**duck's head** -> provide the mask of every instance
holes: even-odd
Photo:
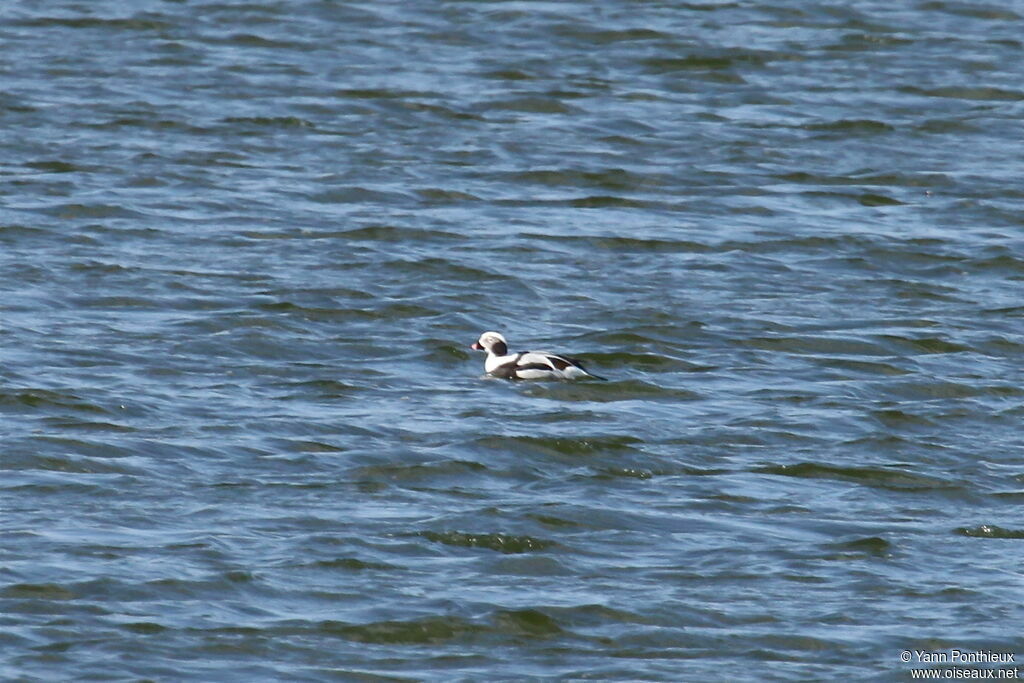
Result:
[[[471,346],[472,350],[486,351],[490,354],[501,356],[507,355],[508,351],[508,346],[506,340],[500,333],[492,331],[482,333],[478,341]]]

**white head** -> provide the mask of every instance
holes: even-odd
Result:
[[[471,346],[472,350],[486,351],[490,354],[501,356],[508,355],[508,346],[506,340],[500,333],[492,331],[482,333],[478,341]]]

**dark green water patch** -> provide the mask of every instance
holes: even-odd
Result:
[[[873,537],[859,538],[854,540],[828,544],[826,548],[837,553],[830,559],[855,559],[867,556],[885,557],[892,553],[892,543],[880,537],[872,536]]]
[[[584,528],[583,524],[579,522],[548,514],[530,514],[529,517],[546,526],[559,529],[563,529]]]
[[[625,191],[665,185],[668,179],[656,174],[640,173],[620,168],[611,168],[598,171],[586,171],[570,169],[553,169],[533,170],[515,173],[510,179],[516,181],[534,183],[545,186],[558,187],[564,186],[577,187],[594,187],[617,191]]]
[[[866,361],[854,360],[838,357],[840,358],[810,358],[811,363],[834,370],[844,370],[851,374],[873,376],[899,376],[909,374],[911,370],[901,368],[893,364],[879,361]]]
[[[378,224],[334,233],[333,237],[346,240],[392,243],[427,242],[459,240],[463,237],[455,233],[441,230],[412,228],[401,226]]]
[[[232,127],[239,126],[251,126],[275,128],[304,128],[313,129],[317,126],[312,122],[295,116],[280,116],[276,117],[227,117],[221,120],[224,123],[231,124]]]
[[[374,480],[397,483],[429,481],[444,477],[460,477],[470,475],[478,475],[489,470],[486,466],[477,462],[461,460],[446,460],[437,462],[409,464],[397,464],[375,465],[360,467],[350,471],[348,476],[357,480]]]
[[[356,642],[389,645],[426,645],[439,644],[475,633],[486,632],[488,629],[454,617],[429,617],[406,621],[383,621],[364,624],[348,624],[336,621],[326,621],[321,623],[317,630],[325,634],[337,636]]]
[[[71,17],[61,17],[48,16],[11,20],[12,24],[28,27],[44,29],[50,27],[77,29],[98,29],[110,31],[132,31],[149,32],[171,30],[176,26],[172,23],[154,18],[149,18],[142,16],[127,18]]]
[[[876,410],[871,412],[872,416],[887,427],[897,429],[917,427],[928,427],[936,425],[933,421],[923,416],[896,409],[888,409],[884,410]]]
[[[0,588],[0,597],[11,599],[56,600],[62,601],[72,600],[78,597],[75,592],[61,585],[53,583],[17,583]]]
[[[651,206],[651,202],[624,197],[609,195],[592,195],[568,200],[569,205],[576,208],[589,208],[593,209],[604,208],[642,208]]]
[[[498,610],[492,618],[492,623],[497,631],[508,634],[539,638],[561,635],[563,630],[555,619],[539,610],[533,609],[522,609],[518,610]]]
[[[416,201],[412,194],[390,190],[380,190],[359,185],[352,185],[348,186],[340,186],[327,190],[311,192],[309,196],[310,200],[316,203],[334,205],[383,203],[400,205],[405,204],[412,204]]]
[[[480,201],[480,198],[472,194],[460,191],[440,188],[422,188],[415,190],[417,195],[427,203],[439,205],[457,204]]]
[[[90,168],[59,160],[47,160],[24,163],[26,167],[45,173],[63,173],[84,172]]]
[[[831,122],[807,124],[801,127],[807,130],[814,131],[834,132],[845,134],[874,134],[893,132],[896,128],[890,124],[880,121],[869,119],[851,120],[845,119]]]
[[[533,396],[565,401],[589,401],[603,403],[622,401],[657,400],[667,401],[676,400],[689,401],[701,399],[701,395],[687,390],[665,387],[640,380],[624,379],[620,380],[608,376],[609,381],[605,382],[591,381],[585,382],[552,382],[542,385],[538,383],[530,386],[525,393]]]
[[[974,538],[1005,539],[1024,539],[1024,530],[1011,529],[1005,528],[995,525],[982,524],[974,527],[959,527],[953,531],[957,534]]]
[[[37,388],[21,389],[8,389],[0,389],[0,406],[16,407],[20,410],[27,408],[47,410],[71,410],[99,414],[109,414],[109,410],[102,406],[84,399],[71,392]]]
[[[605,467],[599,469],[594,478],[602,479],[630,478],[644,480],[652,478],[655,475],[650,471],[646,469],[629,467]]]
[[[596,30],[583,23],[572,23],[562,25],[555,30],[555,34],[598,45],[605,45],[620,42],[667,40],[672,38],[672,34],[648,28],[637,27],[608,30]]]
[[[320,560],[304,566],[320,569],[352,571],[379,570],[394,570],[399,568],[397,566],[382,562],[365,561],[357,558],[348,557],[344,558],[337,558],[329,560]]]
[[[812,173],[801,171],[778,174],[778,179],[788,182],[812,185],[833,185],[899,187],[923,187],[950,186],[954,182],[948,175],[939,173],[920,173],[910,174],[880,173],[864,170],[845,175],[838,175],[823,173]]]
[[[868,486],[899,490],[957,489],[961,487],[949,481],[905,471],[873,467],[841,467],[806,462],[792,465],[776,465],[758,468],[751,471],[758,473],[810,479],[829,479],[861,484]]]
[[[985,3],[963,3],[938,0],[931,0],[921,4],[920,9],[930,11],[947,13],[955,16],[981,19],[999,22],[1008,21],[1012,22],[1022,20],[1022,15],[1010,9],[993,4]]]
[[[892,197],[875,193],[864,193],[857,196],[857,200],[861,205],[869,207],[899,206],[905,203]]]
[[[487,111],[510,112],[532,114],[553,114],[564,115],[576,112],[575,108],[557,99],[542,97],[525,96],[487,102],[486,107]]]
[[[278,398],[285,400],[322,400],[331,401],[350,397],[359,391],[360,387],[336,380],[326,379],[318,379],[295,382],[276,382],[272,386],[285,390]]]
[[[972,350],[969,346],[953,342],[937,337],[913,338],[895,335],[878,335],[877,338],[895,346],[916,353],[933,354],[959,353]]]
[[[812,355],[825,354],[845,354],[861,356],[867,356],[890,355],[890,351],[877,343],[856,337],[841,337],[837,336],[829,337],[808,335],[804,336],[780,336],[771,337],[761,336],[742,341],[743,344],[751,347],[770,351]]]
[[[643,67],[655,73],[669,73],[683,71],[710,71],[725,70],[741,67],[761,67],[778,56],[771,53],[740,50],[725,50],[717,53],[693,54],[680,57],[653,57],[642,60]]]
[[[543,551],[557,545],[553,541],[522,535],[511,535],[499,533],[472,533],[456,531],[437,532],[431,531],[424,531],[417,534],[431,541],[454,547],[481,549],[496,551],[505,554],[517,554]]]
[[[607,454],[621,454],[635,452],[638,444],[642,444],[643,440],[635,437],[627,436],[556,437],[512,436],[486,436],[475,441],[476,445],[489,449],[507,450],[513,453],[526,453],[545,456],[559,456],[586,457]]]
[[[72,418],[46,418],[45,423],[49,427],[58,430],[94,432],[125,433],[133,433],[139,430],[126,425],[103,421],[84,420]]]
[[[1013,90],[994,87],[976,86],[951,86],[935,88],[922,88],[914,86],[906,86],[900,89],[909,94],[923,95],[930,97],[947,98],[959,100],[994,101],[1017,101],[1024,100],[1024,92],[1017,90]]]
[[[572,235],[545,234],[525,232],[519,235],[525,239],[534,239],[573,246],[577,248],[594,248],[619,253],[702,253],[712,251],[713,247],[702,243],[680,239],[673,240],[650,238],[639,238],[623,236]]]
[[[150,621],[124,623],[120,627],[130,632],[145,635],[153,635],[166,632],[168,628],[161,624]]]

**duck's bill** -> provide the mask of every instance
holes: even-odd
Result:
[[[477,342],[475,342],[469,347],[473,350],[481,351],[485,349]]]

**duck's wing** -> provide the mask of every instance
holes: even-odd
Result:
[[[490,375],[504,379],[575,379],[587,377],[603,379],[589,373],[578,359],[543,351],[528,351],[510,355],[501,359],[501,363],[488,370]]]
[[[557,370],[566,367],[567,360],[555,354],[545,351],[528,351],[520,354],[517,363],[519,367],[524,368],[527,366],[538,366],[533,369],[542,369]]]
[[[551,365],[543,363],[529,363],[516,367],[512,379],[522,379],[526,380],[533,379],[567,379],[567,375],[563,372],[553,368]]]
[[[536,377],[544,376],[542,373],[549,373],[554,377],[570,379],[588,376],[598,378],[587,370],[579,359],[543,351],[523,352],[518,361],[517,371],[533,370],[538,372],[530,373]],[[529,378],[520,374],[520,378]]]

